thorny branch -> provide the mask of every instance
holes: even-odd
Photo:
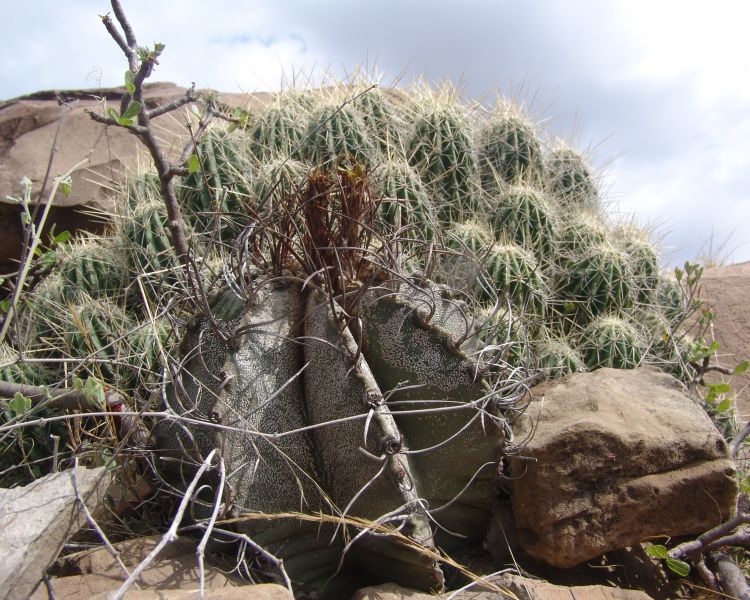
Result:
[[[213,99],[209,98],[207,111],[201,118],[196,135],[192,135],[177,164],[172,164],[162,149],[151,125],[152,119],[191,103],[197,101],[194,83],[186,92],[184,96],[164,106],[147,109],[143,100],[143,85],[157,63],[164,45],[157,44],[153,51],[139,48],[135,35],[119,0],[111,0],[112,9],[125,35],[123,37],[109,15],[102,16],[102,23],[126,56],[132,78],[132,90],[123,95],[119,115],[125,115],[130,107],[136,106],[140,108],[137,114],[137,124],[89,110],[87,112],[93,120],[108,126],[123,127],[138,137],[147,148],[152,158],[159,178],[161,195],[165,203],[172,245],[181,264],[189,287],[202,313],[208,316],[211,312],[198,269],[192,258],[183,223],[182,212],[175,193],[174,176],[187,174],[186,162],[195,147],[196,141],[206,129],[213,115]],[[217,328],[217,333],[225,340],[228,334]]]

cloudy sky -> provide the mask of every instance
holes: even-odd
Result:
[[[530,116],[591,154],[593,163],[603,171],[612,209],[622,219],[634,214],[640,223],[654,227],[662,240],[663,257],[672,265],[708,252],[731,262],[750,261],[750,42],[746,31],[750,20],[750,3],[744,0],[703,2],[687,0],[516,0],[382,0],[367,2],[284,0],[265,1],[122,0],[141,44],[166,43],[166,49],[154,79],[233,92],[277,89],[282,82],[330,73],[341,78],[361,65],[381,74],[384,85],[398,79],[403,86],[421,75],[434,82],[447,78],[459,83],[467,98],[491,99],[499,92],[523,101]],[[3,6],[4,30],[1,42],[0,98],[9,98],[39,90],[120,85],[126,65],[97,17],[111,9],[104,0],[27,0]]]

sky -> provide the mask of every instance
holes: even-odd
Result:
[[[662,0],[389,0],[346,2],[339,0],[277,0],[264,2],[244,0],[121,0],[141,45],[167,44],[152,80],[235,92],[274,91],[294,80],[322,81],[327,74],[343,79],[360,67],[380,76],[381,85],[407,85],[422,76],[433,83],[448,79],[459,85],[465,98],[491,103],[498,93],[522,103],[528,115],[550,133],[561,136],[587,155],[600,174],[613,220],[634,220],[654,231],[667,267],[707,255],[726,263],[750,261],[750,38],[746,31],[750,18],[750,3],[745,0],[682,1]],[[0,42],[0,98],[7,99],[35,91],[121,85],[126,64],[123,55],[104,29],[98,16],[112,10],[105,0],[28,0],[3,6],[5,26]]]

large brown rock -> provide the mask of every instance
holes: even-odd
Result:
[[[519,421],[515,432],[519,440],[534,432],[521,457],[512,458],[514,509],[520,545],[532,555],[556,567],[570,567],[609,551],[629,546],[654,536],[676,536],[700,533],[722,522],[735,510],[738,491],[734,462],[730,459],[726,443],[702,409],[690,399],[679,382],[654,368],[631,370],[601,369],[592,373],[574,375],[535,387],[526,418]]]
[[[12,271],[12,261],[18,257],[21,241],[21,227],[18,206],[6,201],[6,196],[20,197],[24,191],[20,181],[25,176],[32,181],[32,202],[37,203],[48,169],[49,177],[42,199],[46,197],[52,186],[52,178],[67,171],[84,159],[89,159],[72,173],[72,191],[68,198],[59,193],[54,199],[48,225],[56,222],[56,231],[84,229],[94,231],[100,231],[113,210],[112,189],[130,173],[151,168],[151,159],[139,140],[123,128],[104,126],[93,121],[85,111],[91,109],[104,112],[106,104],[117,107],[124,88],[93,90],[48,91],[0,102],[0,230],[4,234],[0,240],[0,272]],[[184,113],[182,109],[156,118],[152,122],[165,152],[173,158],[179,155],[187,138]],[[149,108],[166,104],[184,95],[185,89],[170,83],[155,83],[144,86],[144,101]],[[221,101],[231,107],[246,107],[264,102],[267,95],[222,94]]]

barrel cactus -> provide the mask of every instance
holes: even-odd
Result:
[[[476,166],[465,112],[454,105],[444,105],[438,103],[415,115],[413,129],[407,150],[409,161],[419,173],[428,189],[433,193],[438,204],[438,218],[445,223],[462,220],[475,215],[477,208],[477,197],[474,189]]]
[[[599,202],[599,196],[598,187],[593,170],[581,154],[564,144],[560,145],[548,155],[545,162],[545,187],[564,209],[574,211],[584,209],[597,210]]]
[[[632,369],[641,365],[647,349],[646,344],[634,326],[621,318],[606,315],[593,320],[583,333],[580,342],[579,350],[584,359],[586,367],[591,370],[603,367],[608,367],[622,369]]]
[[[497,179],[509,185],[526,184],[538,184],[541,179],[543,171],[541,145],[532,125],[514,105],[507,103],[490,116],[479,132],[478,151],[479,167],[483,186],[492,189]]]

